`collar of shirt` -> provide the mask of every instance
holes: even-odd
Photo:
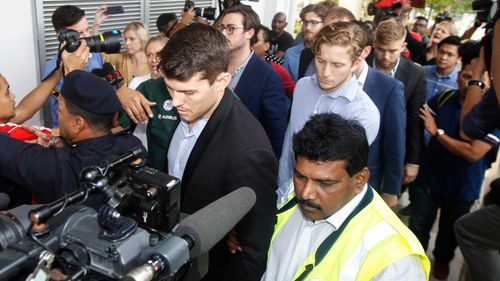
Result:
[[[188,137],[195,136],[196,140],[197,139],[203,130],[208,121],[208,119],[200,119],[193,125],[191,129],[189,129],[189,125],[186,121],[181,121],[180,124],[182,131],[183,136],[187,138]]]
[[[249,56],[242,65],[239,66],[232,74],[232,78],[229,85],[228,86],[230,89],[234,91],[249,61],[252,57],[254,53],[253,48]]]
[[[435,67],[432,67],[431,71],[434,76],[438,78],[445,79],[453,79],[456,73],[458,73],[458,65],[456,65],[452,72],[448,73],[448,74],[443,76],[439,74],[438,70],[437,69],[437,65],[433,66]],[[454,80],[456,80],[455,78]]]
[[[253,49],[252,49],[250,54],[249,56],[242,65],[239,66],[232,75],[233,75],[233,77],[238,75],[239,73],[243,72],[248,63],[250,59],[254,53]]]
[[[335,232],[344,222],[347,218],[354,210],[359,204],[364,196],[367,190],[367,184],[365,184],[362,191],[354,197],[349,202],[336,212],[324,220],[316,221],[310,221],[306,219],[308,225],[312,224],[316,225],[324,223],[328,223],[333,227]]]
[[[360,77],[357,77],[358,82],[362,85],[360,86],[364,86],[364,84],[365,84],[368,72],[368,69],[369,67],[365,60],[362,61],[363,67],[363,69],[359,76]]]
[[[359,88],[359,83],[354,75],[343,85],[338,89],[331,92],[326,92],[320,88],[316,73],[312,76],[312,81],[314,85],[318,88],[319,92],[323,94],[326,97],[332,98],[336,98],[340,96],[344,97],[350,101],[351,103],[355,98],[356,96],[358,91],[353,91],[352,88],[354,87]]]
[[[400,63],[401,58],[398,58],[398,59],[395,65],[391,70],[390,73],[391,73],[391,77],[394,78],[397,71],[398,67]],[[376,59],[374,56],[373,61],[373,67],[376,69],[385,73],[385,72],[379,69],[378,66],[377,61],[376,63]]]

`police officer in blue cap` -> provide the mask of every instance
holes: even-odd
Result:
[[[115,115],[121,106],[113,87],[99,77],[87,72],[76,70],[66,76],[58,99],[59,105],[59,114],[60,134],[63,141],[62,147],[52,147],[46,148],[36,144],[29,144],[10,138],[7,134],[0,133],[0,175],[27,189],[39,203],[47,203],[55,200],[79,188],[79,174],[83,167],[97,164],[108,156],[120,153],[138,146],[145,150],[138,139],[131,135],[112,135],[111,129]]]

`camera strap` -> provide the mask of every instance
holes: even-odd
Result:
[[[53,75],[55,71],[59,70],[60,69],[61,57],[61,43],[59,43],[57,57],[55,68],[43,79],[42,78],[42,82],[44,81]],[[62,75],[64,79],[65,74],[64,71],[64,67],[62,70]]]

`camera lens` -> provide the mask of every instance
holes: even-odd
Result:
[[[215,20],[215,18],[216,8],[210,7],[208,8],[204,8],[200,14],[205,18],[209,20]]]
[[[114,53],[119,53],[121,45],[120,42],[120,38],[121,32],[118,30],[111,30],[113,31],[108,31],[98,35],[85,38],[81,38],[86,40],[88,46],[91,52],[104,52],[109,54]]]

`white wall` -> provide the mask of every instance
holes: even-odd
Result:
[[[288,33],[293,31],[293,23],[295,19],[295,12],[296,0],[259,0],[259,2],[247,1],[242,1],[242,3],[248,5],[252,6],[253,10],[259,15],[261,23],[262,24],[270,28],[273,17],[278,11],[283,12],[288,15],[287,18],[288,24],[287,29]]]
[[[360,15],[361,16],[363,11],[362,10],[363,0],[339,0],[339,6],[343,7],[351,11],[357,19],[360,19]]]
[[[30,91],[38,84],[39,71],[35,41],[34,6],[34,1],[30,0],[18,0],[14,1],[2,1],[0,11],[0,44],[1,48],[0,57],[0,71],[4,77],[8,80],[12,90],[16,97],[16,102],[18,102]],[[40,111],[27,124],[42,124]]]

